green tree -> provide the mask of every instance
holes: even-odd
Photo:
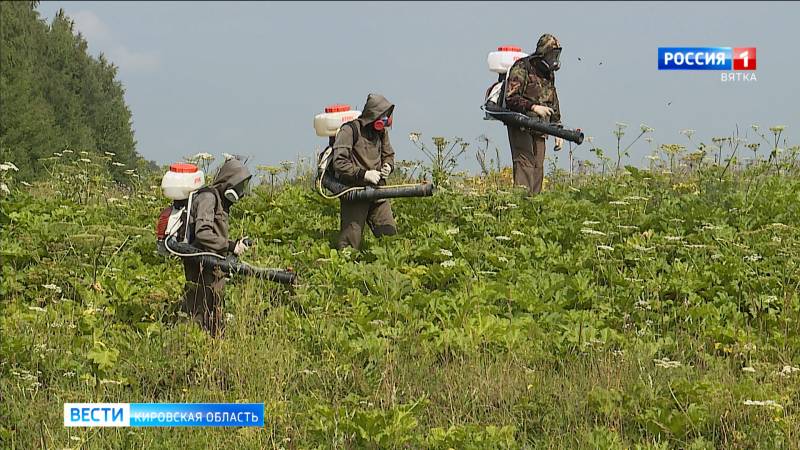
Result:
[[[145,163],[136,151],[130,111],[124,101],[124,88],[117,78],[117,67],[104,56],[94,57],[89,54],[87,42],[80,33],[76,33],[73,21],[61,9],[49,25],[42,20],[36,10],[38,2],[3,2],[0,6],[0,154],[2,159],[14,162],[20,169],[19,179],[32,179],[42,172],[39,160],[66,149],[89,152],[103,156],[108,170],[117,181],[127,180],[124,170],[145,167]]]

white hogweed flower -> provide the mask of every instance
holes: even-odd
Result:
[[[658,367],[670,369],[680,367],[682,364],[678,361],[672,361],[665,357],[666,358],[659,359],[655,359],[653,360],[656,366]]]
[[[606,236],[606,233],[597,230],[586,228],[584,228],[580,230],[582,234],[601,236]]]
[[[757,400],[746,400],[742,403],[747,406],[763,406],[775,408],[782,409],[781,405],[772,400],[761,401]]]

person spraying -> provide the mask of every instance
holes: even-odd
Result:
[[[337,180],[347,186],[378,186],[385,183],[395,166],[395,152],[390,142],[388,131],[392,124],[395,106],[380,94],[369,94],[361,114],[358,118],[342,125],[335,138],[332,147],[331,167]],[[384,198],[375,200],[351,200],[340,196],[340,234],[336,245],[338,249],[349,247],[360,249],[364,225],[368,223],[375,237],[395,235],[398,228],[392,212],[390,200]]]
[[[156,245],[159,255],[180,257],[183,263],[186,281],[184,296],[181,301],[181,310],[193,318],[212,335],[219,336],[224,329],[223,313],[225,280],[229,277],[240,276],[251,277],[291,285],[296,284],[297,276],[292,270],[261,268],[252,266],[238,259],[252,244],[249,238],[245,237],[235,241],[228,239],[230,208],[248,194],[251,174],[238,159],[228,159],[220,168],[211,186],[204,186],[205,178],[204,172],[192,164],[180,163],[172,164],[162,179],[162,191],[173,203],[161,211],[156,226]]]
[[[248,169],[237,159],[233,158],[226,161],[220,168],[212,184],[193,195],[187,232],[189,237],[188,244],[200,250],[217,254],[224,257],[231,253],[239,256],[249,249],[247,237],[237,240],[229,240],[229,220],[230,208],[243,198],[248,192],[249,183],[252,176]],[[225,273],[217,267],[194,258],[182,258],[186,282],[181,310],[194,319],[213,336],[220,336],[224,330],[224,290],[226,282]]]
[[[560,67],[561,46],[557,38],[550,34],[544,34],[539,38],[534,54],[517,60],[510,69],[504,94],[505,106],[510,110],[537,118],[542,122],[553,124],[561,124],[561,112],[555,84],[555,73]],[[546,134],[538,131],[531,132],[518,126],[507,124],[507,129],[512,156],[514,184],[526,187],[531,195],[540,193],[542,188],[544,172]],[[555,150],[561,150],[563,143],[562,137],[555,137]]]

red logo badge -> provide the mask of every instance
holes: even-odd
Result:
[[[756,47],[750,47],[748,48],[733,48],[733,70],[738,71],[755,71],[757,66],[756,51]]]

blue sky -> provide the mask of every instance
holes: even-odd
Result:
[[[424,139],[437,135],[462,137],[471,142],[484,133],[500,147],[504,164],[511,163],[505,129],[499,122],[482,120],[480,108],[486,88],[497,78],[487,69],[486,54],[500,45],[518,45],[530,51],[542,32],[558,35],[564,48],[557,84],[565,125],[581,128],[595,140],[575,151],[578,158],[593,158],[588,149],[593,145],[610,151],[615,147],[614,122],[630,123],[628,141],[643,122],[654,128],[655,143],[686,143],[679,131],[688,128],[698,130],[694,140],[710,142],[712,136],[729,136],[737,125],[752,136],[749,124],[788,125],[787,134],[795,144],[800,122],[797,47],[790,38],[800,16],[799,3],[735,2],[650,3],[394,2],[365,3],[153,2],[42,2],[38,9],[49,20],[62,7],[85,36],[93,53],[103,52],[120,67],[119,76],[126,88],[126,99],[132,111],[139,153],[164,164],[197,152],[245,154],[257,165],[312,155],[327,142],[313,133],[312,117],[329,103],[347,103],[359,108],[369,92],[379,92],[397,105],[391,135],[399,159],[423,159],[423,155],[408,141],[408,132],[421,131]],[[707,46],[758,47],[757,82],[721,82],[719,72],[657,72],[658,46]],[[642,166],[649,146],[643,141],[633,146],[631,162]],[[475,169],[474,150],[464,160],[463,168]]]

